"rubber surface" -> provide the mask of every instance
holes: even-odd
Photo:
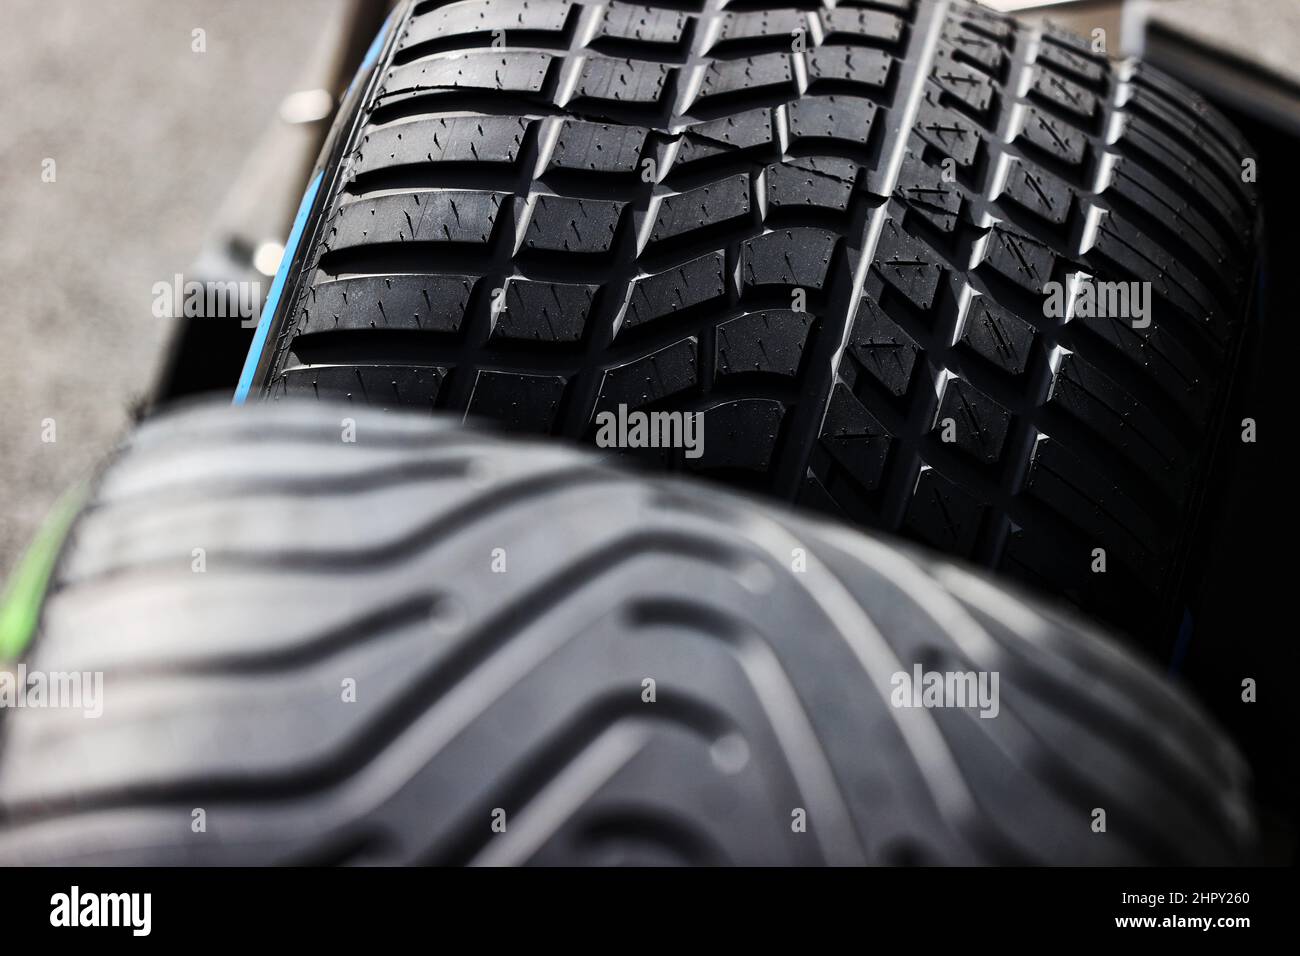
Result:
[[[103,716],[48,709],[0,710],[0,863],[1020,863],[1224,863],[1244,860],[1254,832],[1242,761],[1198,709],[1111,641],[962,569],[835,525],[800,518],[705,485],[631,474],[564,447],[503,440],[419,418],[288,403],[282,407],[206,408],[144,424],[106,474],[72,532],[26,666],[44,672],[103,671]],[[895,674],[914,669],[998,674],[996,709],[895,707]]]
[[[1222,119],[1183,86],[1136,62],[1113,64],[1072,36],[1039,32],[972,5],[903,0],[788,6],[748,3],[593,4],[468,0],[408,6],[304,256],[256,380],[264,395],[330,398],[490,417],[520,431],[592,439],[595,414],[617,408],[704,410],[705,455],[658,454],[657,464],[691,470],[912,537],[1062,595],[1144,637],[1165,660],[1182,614],[1182,575],[1239,343],[1255,257],[1256,196],[1241,174],[1250,149]],[[1099,282],[1150,282],[1153,300],[1147,328],[1120,317],[1045,316],[1043,284],[1084,274]]]

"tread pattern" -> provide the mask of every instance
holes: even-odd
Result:
[[[559,445],[509,441],[408,414],[384,416],[339,405],[285,403],[275,408],[202,408],[145,423],[108,470],[72,532],[26,664],[41,671],[103,671],[103,716],[89,721],[73,710],[30,709],[0,711],[0,864],[588,863],[1223,863],[1241,861],[1253,838],[1243,761],[1193,704],[1113,642],[962,569],[831,524],[804,519],[696,482],[640,477]],[[967,709],[904,709],[890,705],[892,675],[924,669],[997,672],[999,713],[988,720]],[[1107,833],[1091,831],[1096,806],[1107,809]],[[193,573],[193,548],[205,548],[206,572]],[[192,830],[193,808],[206,810],[206,832]],[[642,700],[644,678],[656,680],[656,701]],[[491,829],[495,809],[506,811],[506,832]],[[344,704],[340,687],[353,679],[356,701]],[[791,827],[795,809],[806,811],[806,831]],[[355,442],[339,441],[349,419]]]
[[[1246,143],[1194,94],[1139,62],[1111,63],[1068,34],[1032,29],[973,5],[919,0],[832,5],[544,3],[465,0],[412,6],[316,232],[316,240],[277,324],[261,385],[268,397],[333,397],[371,405],[500,415],[514,428],[592,440],[595,414],[611,404],[705,412],[705,457],[659,456],[662,466],[693,471],[926,542],[1068,598],[1166,650],[1177,622],[1184,555],[1238,350],[1255,258],[1256,197],[1239,176]],[[1152,324],[1142,330],[1119,318],[1046,318],[1042,285],[1078,277],[1152,284]],[[1107,551],[1107,573],[1092,572],[1097,547]]]

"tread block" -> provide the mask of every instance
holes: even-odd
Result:
[[[540,195],[536,200],[525,234],[523,248],[537,251],[603,255],[610,251],[621,216],[626,203],[618,201],[579,199],[560,196]]]
[[[673,269],[634,279],[619,335],[674,313],[688,310],[724,297],[726,293],[725,255],[719,251],[699,257]]]
[[[1000,459],[1012,417],[1006,409],[962,379],[950,379],[946,384],[931,433],[937,440],[953,446],[984,465],[993,465]],[[955,440],[949,443],[943,439],[947,420],[951,420],[953,426],[950,434]]]
[[[1026,372],[1037,335],[1033,326],[990,300],[989,296],[975,295],[970,299],[958,342],[958,347],[980,357],[1010,376],[1021,376]]]
[[[937,64],[931,75],[934,82],[943,90],[963,102],[977,113],[983,114],[987,112],[992,102],[994,94],[994,83],[980,71],[949,61]]]
[[[777,285],[821,291],[826,282],[831,256],[839,240],[838,235],[829,230],[815,227],[796,227],[777,230],[743,242],[740,250],[741,280],[744,288],[755,288],[767,285]]]
[[[767,38],[776,38],[788,47],[794,31],[807,31],[807,24],[802,12],[792,9],[768,9],[749,12],[726,12],[722,14],[718,41],[710,52],[724,50],[731,42]]]
[[[692,125],[684,132],[674,168],[683,167],[720,156],[727,156],[756,151],[772,151],[775,140],[773,132],[771,110],[764,108],[743,111],[719,119]]]
[[[951,51],[954,59],[961,59],[983,69],[986,73],[996,77],[1000,75],[1005,56],[1004,48],[998,43],[976,32],[963,23],[955,22],[950,18],[945,25],[942,36],[943,41]]]
[[[977,158],[981,141],[981,134],[977,125],[953,110],[939,104],[932,93],[927,93],[920,107],[914,130],[922,139],[964,168],[972,166]]]
[[[941,169],[927,165],[914,154],[909,152],[905,160],[897,191],[908,205],[909,210],[923,217],[941,231],[952,234],[957,228],[963,202],[962,193],[954,183],[944,181]]]
[[[325,238],[326,247],[333,250],[378,244],[418,241],[485,246],[489,244],[502,204],[509,197],[506,193],[472,190],[443,190],[388,195],[357,200],[339,207]]]
[[[902,294],[919,309],[928,311],[934,303],[940,280],[945,270],[928,246],[908,233],[892,218],[885,223],[880,240],[874,267],[889,285]]]
[[[594,297],[599,289],[597,285],[537,281],[511,277],[505,285],[505,306],[491,327],[490,340],[555,344],[576,343],[582,339]]]
[[[1094,53],[1091,49],[1089,40],[1076,32],[1063,28],[1055,22],[1049,20],[1044,23],[1043,38],[1044,46],[1051,45],[1064,48],[1075,53],[1079,57],[1100,64],[1108,64],[1105,54]]]
[[[769,468],[782,423],[787,413],[787,406],[776,399],[748,398],[730,401],[714,406],[703,413],[704,445],[702,454],[697,459],[685,458],[685,466],[690,471],[739,470],[762,473]]]
[[[829,47],[817,47],[808,51],[806,58],[810,89],[816,90],[818,82],[833,82],[858,85],[883,89],[887,87],[895,59],[883,51],[848,47],[833,46]]]
[[[398,50],[405,50],[427,42],[455,37],[504,30],[509,44],[509,32],[516,31],[562,33],[573,5],[569,0],[550,0],[546,3],[522,6],[504,5],[497,0],[472,0],[435,8],[412,18],[406,30],[397,43]]]
[[[922,541],[947,553],[968,557],[972,555],[983,522],[989,508],[931,467],[922,465],[915,489],[909,500],[904,520],[904,526]]]
[[[901,397],[907,394],[920,363],[922,353],[918,344],[899,326],[891,319],[874,299],[864,295],[847,351],[866,372],[872,376],[892,396]]]
[[[444,367],[370,366],[337,365],[286,369],[278,378],[278,391],[273,391],[273,398],[314,398],[324,395],[332,398],[383,409],[392,409],[410,406],[432,408],[445,381],[448,369]]]
[[[992,228],[981,268],[990,268],[1001,274],[1014,283],[1035,294],[1041,294],[1045,283],[1052,278],[1057,257],[1048,245],[1005,223],[997,223]]]
[[[752,373],[769,374],[793,378],[797,376],[806,342],[812,326],[812,317],[807,313],[799,313],[788,310],[765,310],[746,314],[726,321],[718,326],[716,348],[717,355],[715,365],[719,378]]]
[[[556,375],[543,375],[487,370],[480,370],[477,374],[465,415],[467,420],[481,418],[501,423],[513,431],[535,434],[545,434],[551,431],[560,400],[567,383],[564,377]]]
[[[1013,162],[1002,194],[1038,217],[1052,224],[1059,225],[1066,223],[1074,206],[1075,193],[1068,183],[1058,177],[1023,162]]]
[[[779,92],[792,93],[797,92],[790,53],[767,53],[736,60],[712,60],[705,70],[700,90],[694,105],[699,105],[715,98],[738,94],[762,93],[768,95]]]
[[[837,383],[833,388],[819,442],[835,462],[851,476],[853,483],[869,493],[880,487],[893,439],[885,429],[843,384]]]
[[[494,50],[441,54],[390,69],[376,98],[378,103],[428,91],[462,89],[483,90],[521,94],[540,94],[545,87],[550,69],[556,58],[550,54],[513,51],[504,54]]]
[[[852,161],[836,157],[808,157],[793,159],[786,163],[772,164],[766,167],[765,176],[766,201],[769,209],[805,208],[812,207],[840,214],[848,210],[860,166]]]
[[[904,34],[905,24],[900,17],[882,11],[841,6],[834,9],[817,11],[821,22],[825,44],[865,45],[875,43],[890,47],[898,45]]]
[[[686,28],[691,21],[687,14],[681,11],[629,3],[614,2],[607,5],[600,24],[597,39],[634,42],[653,47],[675,48],[683,41]]]
[[[1085,157],[1087,141],[1083,133],[1064,121],[1031,104],[1027,108],[1016,142],[1026,141],[1061,162],[1074,166],[1080,165]]]
[[[1096,95],[1080,85],[1040,65],[1035,65],[1032,76],[1031,94],[1045,102],[1077,116],[1084,121],[1092,121],[1097,114],[1099,105]]]
[[[651,245],[680,237],[696,230],[723,227],[732,222],[748,218],[750,214],[750,175],[742,173],[678,194],[665,197],[660,203],[649,241]]]
[[[965,28],[987,36],[1004,45],[1009,44],[1016,30],[1015,21],[1012,19],[975,5],[967,5],[954,12]]]
[[[477,277],[468,275],[442,276],[393,275],[389,276],[362,276],[320,283],[310,288],[302,308],[296,332],[303,334],[355,329],[385,328],[455,333],[460,329]]]
[[[632,126],[622,126],[571,119],[566,119],[562,123],[553,149],[548,159],[546,173],[558,170],[632,175],[639,173],[639,165],[649,133],[648,129]]]
[[[695,388],[698,384],[698,339],[692,335],[642,358],[606,370],[600,389],[596,411],[613,410],[621,404],[633,409]]]
[[[675,73],[675,69],[665,64],[640,60],[600,58],[591,58],[583,64],[575,95],[575,100],[590,100],[637,106],[655,106],[659,104],[669,78]]]
[[[870,140],[874,119],[878,109],[877,105],[869,100],[839,95],[807,96],[787,107],[791,141],[840,141],[857,146],[866,146]]]
[[[356,153],[351,167],[354,176],[397,166],[429,162],[436,163],[449,162],[515,165],[519,158],[522,144],[530,124],[525,118],[489,116],[453,116],[417,120],[377,129],[365,135],[362,146]]]
[[[1053,69],[1073,75],[1075,80],[1096,88],[1105,84],[1108,70],[1104,60],[1100,62],[1088,55],[1083,54],[1077,47],[1063,44],[1058,35],[1048,34],[1040,45],[1037,56],[1039,61],[1050,65]]]

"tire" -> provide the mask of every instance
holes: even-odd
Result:
[[[963,570],[838,526],[804,519],[705,485],[631,474],[564,447],[503,440],[416,417],[290,403],[273,410],[202,409],[145,424],[105,474],[66,542],[26,665],[37,672],[104,672],[102,717],[35,708],[0,711],[0,863],[179,864],[342,863],[1229,863],[1246,859],[1254,830],[1242,760],[1195,706],[1112,642]],[[998,673],[997,707],[933,709],[894,707],[894,673],[923,669]],[[1106,832],[1092,832],[1096,808],[1106,810]]]
[[[405,5],[356,113],[347,117],[263,351],[252,356],[254,396],[335,399],[494,418],[515,430],[593,440],[599,412],[629,409],[704,411],[705,453],[694,461],[671,449],[655,460],[922,541],[1068,599],[1137,635],[1164,660],[1182,616],[1186,562],[1236,360],[1255,263],[1256,196],[1241,174],[1250,149],[1217,113],[1181,85],[1138,63],[1113,64],[1070,35],[1040,32],[967,3],[890,0],[865,5],[673,3],[657,6],[468,0]],[[1110,318],[1046,317],[1044,286],[1082,274],[1098,282],[1151,283],[1147,328]]]

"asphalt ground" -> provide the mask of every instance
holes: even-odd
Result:
[[[333,0],[111,0],[4,0],[0,5],[0,192],[0,546],[0,580],[8,573],[59,492],[92,470],[130,424],[132,412],[151,388],[167,341],[168,321],[153,316],[154,284],[187,270],[228,187],[291,87],[315,39],[314,23]],[[204,30],[205,52],[194,52],[194,30]]]

